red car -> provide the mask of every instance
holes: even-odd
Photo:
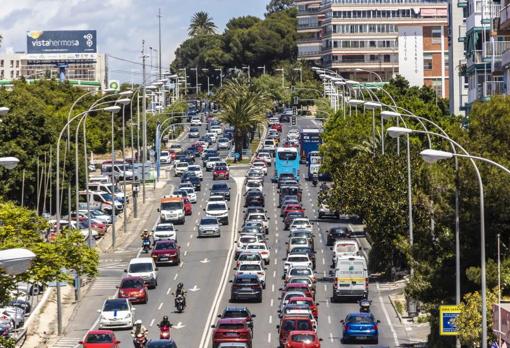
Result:
[[[313,315],[317,320],[318,316],[318,306],[311,297],[291,297],[293,298],[289,299],[288,304],[308,304],[309,307],[312,312]]]
[[[271,129],[273,129],[279,132],[280,134],[282,131],[282,124],[279,123],[275,123],[271,125]]]
[[[229,178],[229,171],[227,167],[223,165],[218,165],[214,167],[213,174],[213,180],[222,179],[228,180]]]
[[[252,347],[252,331],[249,326],[245,319],[237,318],[225,318],[218,320],[216,325],[212,325],[211,327],[214,328],[213,337],[213,348],[217,348],[220,343],[246,343],[248,346],[250,348]]]
[[[280,325],[276,326],[279,331],[279,338],[280,346],[285,347],[289,337],[289,333],[296,330],[303,331],[313,331],[316,329],[312,321],[309,316],[303,315],[284,315],[281,320]]]
[[[146,286],[142,277],[134,276],[129,276],[122,279],[119,287],[118,285],[118,298],[126,298],[130,301],[134,303],[141,303],[146,304],[148,301],[148,291]]]
[[[186,216],[192,215],[192,204],[187,197],[184,197],[183,199],[184,207],[184,211]]]
[[[315,293],[312,289],[311,290],[309,285],[305,283],[287,283],[284,288],[279,289],[284,293],[290,291],[297,291],[302,292],[304,297],[310,297],[314,299],[315,301]]]
[[[319,339],[316,332],[312,330],[297,330],[293,331],[290,331],[287,338],[287,342],[284,348],[320,348],[321,346],[320,342],[323,339]]]
[[[281,212],[281,216],[286,217],[286,215],[290,212],[303,212],[304,214],[304,208],[300,205],[302,204],[290,203],[283,207]]]
[[[113,331],[109,330],[92,330],[88,332],[83,341],[80,341],[79,344],[81,344],[83,348],[120,348],[120,341],[116,337]]]
[[[155,264],[169,263],[175,265],[180,265],[180,246],[177,245],[176,241],[172,240],[158,240],[155,244],[153,249],[151,255],[154,260]]]

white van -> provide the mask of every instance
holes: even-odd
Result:
[[[150,257],[141,257],[139,258],[135,258],[130,260],[128,267],[125,271],[128,276],[138,276],[143,278],[145,283],[152,289],[157,287],[158,269],[155,264],[154,260]]]
[[[123,191],[121,190],[116,186],[111,183],[104,183],[94,182],[90,183],[90,181],[88,187],[90,192],[91,191],[104,191],[114,195],[114,197],[124,203],[125,201],[125,195]]]
[[[90,176],[89,179],[89,183],[100,183],[104,184],[111,183],[111,179],[110,176],[102,175],[100,176]]]
[[[359,248],[358,244],[356,240],[347,240],[343,239],[345,240],[339,240],[335,241],[335,243],[332,249],[333,253],[333,264],[335,264],[337,259],[342,258],[340,257],[358,256],[359,254]]]
[[[333,303],[343,298],[349,298],[360,299],[368,295],[368,273],[367,264],[365,258],[361,256],[351,256],[347,257],[342,257],[338,258],[335,270],[335,277],[333,283]]]

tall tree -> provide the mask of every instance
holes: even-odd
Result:
[[[266,16],[276,12],[280,12],[288,9],[292,7],[294,2],[294,0],[271,0],[269,4],[266,7],[266,12],[267,10]]]
[[[207,12],[203,11],[199,11],[194,14],[191,21],[190,25],[188,29],[188,35],[193,36],[208,35],[215,34],[217,27]]]

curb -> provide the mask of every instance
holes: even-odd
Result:
[[[402,325],[403,324],[404,324],[403,318],[398,311],[397,312],[396,306],[391,296],[392,295],[388,295],[388,298],[391,304],[393,309],[394,309],[394,311],[397,315],[398,318]]]
[[[50,296],[53,291],[53,288],[48,287],[43,294],[40,301],[38,303],[34,309],[30,314],[28,318],[24,323],[22,330],[23,330],[21,334],[17,337],[16,338],[16,345],[18,345],[23,338],[26,338],[27,333],[29,329],[29,328],[37,315],[39,315],[42,309],[46,304]],[[22,346],[24,342],[25,341],[23,341],[20,346]]]

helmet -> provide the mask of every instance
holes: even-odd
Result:
[[[168,316],[166,315],[163,316],[163,321],[168,321]]]
[[[135,321],[135,325],[141,325],[142,324],[142,320],[139,319]]]
[[[179,284],[178,282],[177,288],[181,289],[183,287],[183,283],[181,281]]]
[[[148,232],[148,229],[144,229],[143,233],[144,232]]]

